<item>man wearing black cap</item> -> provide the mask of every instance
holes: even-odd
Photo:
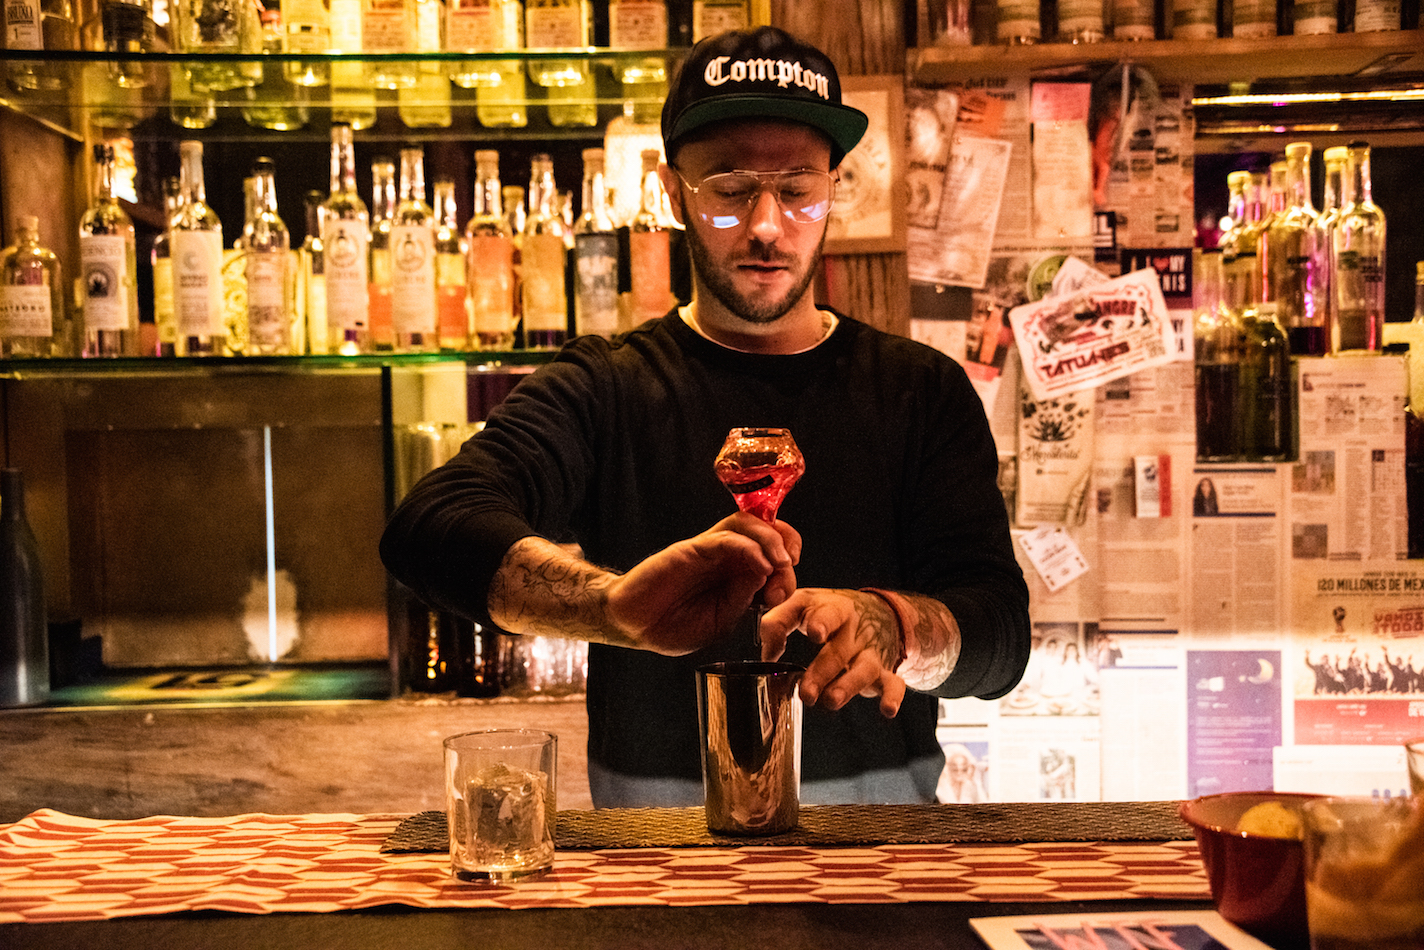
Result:
[[[673,82],[661,121],[668,163],[659,170],[693,257],[694,301],[613,340],[579,337],[517,388],[455,459],[414,486],[391,520],[380,548],[389,570],[429,602],[517,632],[588,640],[589,781],[596,806],[694,805],[702,802],[694,670],[705,663],[756,655],[752,632],[737,623],[757,595],[769,606],[761,625],[761,655],[804,664],[803,802],[930,802],[944,761],[934,734],[939,696],[1001,697],[1018,682],[1029,652],[1027,590],[1011,549],[1004,506],[996,485],[997,457],[981,404],[958,365],[934,351],[818,306],[808,291],[818,264],[839,163],[867,128],[865,115],[842,104],[836,69],[823,54],[774,28],[711,37],[692,49]],[[740,426],[788,427],[805,456],[806,470],[772,526],[734,509],[711,464],[729,429]]]

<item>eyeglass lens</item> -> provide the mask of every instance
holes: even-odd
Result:
[[[744,221],[756,199],[763,189],[771,193],[788,219],[800,223],[812,223],[825,217],[829,212],[833,199],[835,180],[829,173],[807,170],[762,175],[746,172],[731,172],[712,175],[703,180],[693,189],[703,205],[702,217],[718,229],[735,227]]]

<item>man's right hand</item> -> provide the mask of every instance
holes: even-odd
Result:
[[[599,568],[545,539],[528,536],[510,548],[491,586],[488,604],[492,619],[509,632],[547,635],[638,648],[672,656],[685,655],[720,640],[728,634],[759,592],[768,607],[783,603],[796,588],[794,568],[801,553],[801,536],[784,521],[769,525],[754,516],[738,512],[698,535],[655,553],[621,575]]]

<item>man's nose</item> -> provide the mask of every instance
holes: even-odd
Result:
[[[774,191],[767,188],[760,188],[753,199],[750,211],[749,223],[751,234],[761,242],[771,244],[783,234],[781,207]]]

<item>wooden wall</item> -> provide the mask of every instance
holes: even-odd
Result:
[[[802,0],[771,0],[769,22],[819,47],[832,59],[841,75],[867,75],[902,74],[905,68],[907,46],[902,0],[836,0],[834,4],[808,3]],[[844,255],[826,258],[819,300],[872,325],[896,333],[909,334],[910,300],[907,256],[902,253]]]

